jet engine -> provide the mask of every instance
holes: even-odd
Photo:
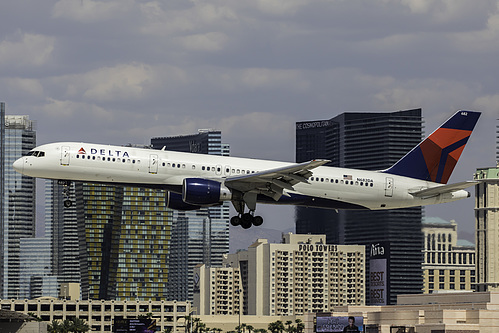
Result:
[[[182,198],[185,203],[193,205],[208,206],[219,204],[224,201],[231,200],[232,194],[230,190],[223,184],[217,181],[200,178],[187,178],[183,180]]]
[[[167,196],[166,207],[169,208],[177,210],[185,211],[190,210],[196,210],[200,208],[201,208],[201,206],[193,205],[186,203],[182,200],[182,196],[183,195],[172,192],[167,192]]]

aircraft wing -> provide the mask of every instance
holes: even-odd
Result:
[[[466,182],[461,182],[453,184],[442,185],[434,187],[423,189],[415,189],[408,192],[412,195],[416,197],[428,197],[435,196],[441,194],[453,192],[467,188],[478,183],[477,181],[464,181]]]
[[[250,174],[226,178],[225,185],[230,188],[244,193],[251,192],[258,194],[263,194],[273,198],[277,201],[282,195],[287,195],[284,189],[292,191],[294,190],[293,186],[301,182],[308,183],[308,179],[312,174],[311,170],[330,162],[329,160],[312,160],[312,161],[301,163],[279,168],[265,170]]]

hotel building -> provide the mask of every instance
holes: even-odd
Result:
[[[326,244],[324,235],[303,235],[285,234],[281,244],[269,244],[266,239],[259,239],[246,250],[226,256],[224,271],[230,272],[227,267],[231,267],[235,272],[223,274],[234,274],[234,281],[238,281],[237,276],[239,270],[243,296],[242,303],[243,314],[250,315],[290,316],[302,314],[308,312],[328,312],[335,306],[351,304],[364,305],[365,301],[365,274],[364,270],[365,254],[365,246],[357,245],[338,245]],[[201,314],[206,314],[213,310],[205,307],[216,305],[217,298],[211,298],[210,302],[195,304],[199,309]],[[213,296],[213,288],[205,288],[200,284],[200,298],[208,299]]]
[[[457,223],[453,220],[449,222],[435,217],[427,217],[423,219],[422,228],[425,240],[423,269],[424,279],[423,293],[431,293],[445,291],[471,291],[475,290],[476,277],[475,246],[471,242],[464,240],[459,240],[457,233]]]
[[[479,168],[474,175],[474,179],[480,181],[475,187],[475,210],[476,232],[476,259],[477,280],[476,291],[499,291],[499,185],[499,167]]]

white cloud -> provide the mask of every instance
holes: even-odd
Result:
[[[21,68],[27,69],[24,67],[39,67],[45,65],[51,61],[53,56],[53,52],[55,47],[55,38],[53,37],[37,34],[24,33],[18,32],[12,39],[0,41],[0,66],[7,66],[10,68]]]
[[[44,93],[43,85],[39,80],[35,79],[27,79],[15,77],[11,78],[0,78],[0,89],[5,92],[9,91],[10,94],[18,96],[18,98],[26,99],[27,96],[34,97],[42,97]]]
[[[303,0],[258,0],[257,5],[262,12],[266,14],[270,14],[278,16],[290,15],[294,14],[302,7],[310,3],[309,1]]]
[[[77,119],[82,118],[92,119],[95,122],[111,122],[114,118],[113,113],[103,108],[93,104],[76,102],[69,100],[57,100],[52,98],[48,98],[46,104],[42,106],[42,110],[47,117],[57,119],[58,122],[64,122],[68,120],[73,120],[72,124],[78,125]]]
[[[83,0],[76,1],[75,0],[60,0],[53,6],[52,15],[55,18],[63,18],[80,22],[88,23],[107,20],[119,17],[124,13],[130,10],[133,5],[133,0],[105,1]]]
[[[208,32],[210,33],[190,35],[185,37],[180,37],[181,44],[186,50],[197,51],[206,51],[211,52],[218,51],[222,50],[228,39],[227,35],[223,33],[213,32]]]

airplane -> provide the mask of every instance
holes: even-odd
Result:
[[[383,210],[446,203],[469,197],[469,192],[463,190],[477,182],[471,181],[446,184],[480,116],[481,112],[460,110],[391,167],[380,171],[371,171],[324,166],[329,160],[317,159],[302,163],[295,163],[179,152],[141,148],[72,142],[62,142],[46,144],[37,147],[14,162],[13,166],[16,171],[28,176],[56,180],[67,187],[71,181],[78,181],[166,190],[166,204],[169,209],[190,210],[219,205],[230,200],[238,214],[230,218],[230,223],[234,226],[240,225],[245,229],[263,224],[263,217],[254,215],[257,203],[294,205],[332,209],[352,209]],[[68,208],[72,201],[66,200],[64,204]]]

